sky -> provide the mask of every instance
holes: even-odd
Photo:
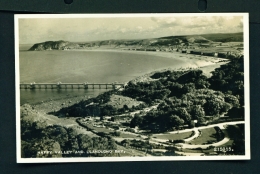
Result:
[[[154,15],[152,16],[144,16],[140,17],[130,16],[105,16],[77,18],[19,18],[18,22],[19,42],[21,44],[32,44],[41,42],[62,40],[74,42],[84,42],[101,40],[120,39],[137,39],[154,38],[166,36],[191,35],[197,34],[220,33],[228,33],[243,32],[243,16],[207,16],[183,16],[178,15],[176,16],[172,15],[158,16]]]

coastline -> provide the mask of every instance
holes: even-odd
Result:
[[[37,113],[38,111],[38,119],[45,121],[50,125],[54,124],[63,125],[67,127],[74,127],[80,133],[91,134],[89,135],[96,136],[89,131],[83,130],[77,125],[76,120],[75,122],[76,118],[72,117],[67,118],[63,116],[59,117],[47,113],[59,110],[63,107],[67,107],[75,104],[82,100],[86,100],[90,98],[89,96],[85,95],[81,95],[79,96],[70,96],[59,98],[54,99],[50,99],[46,101],[43,101],[39,103],[30,104]],[[150,80],[149,76],[159,71],[154,71],[138,77],[134,79],[130,80],[135,82],[139,81],[143,81]],[[199,69],[213,67],[214,67],[215,70],[215,66],[220,65],[225,63],[227,62],[222,62],[218,64],[208,65],[204,67],[199,68]],[[168,70],[169,69],[164,69],[160,71],[164,71]],[[103,93],[102,91],[100,94]]]
[[[61,51],[61,50],[30,52],[21,54],[21,71],[20,78],[21,82],[26,83],[36,82],[37,83],[55,83],[59,81],[64,82],[82,82],[82,79],[92,82],[108,82],[119,81],[124,83],[138,77],[154,71],[160,71],[166,69],[176,70],[180,68],[184,69],[188,68],[198,68],[215,64],[224,59],[213,57],[190,54],[175,52],[161,52],[141,51],[137,51],[117,49],[100,49],[83,49],[67,50]],[[42,64],[43,66],[37,69],[32,66],[28,66],[28,61],[32,61],[32,63],[37,65]],[[58,65],[49,63],[55,60]],[[54,59],[52,59],[52,55],[57,55],[58,57]],[[96,56],[97,59],[91,59],[92,56]],[[38,73],[43,74],[39,76],[34,75]],[[75,61],[72,59],[75,55]],[[43,58],[46,58],[46,62]],[[96,69],[100,68],[100,70]],[[52,67],[54,68],[47,68]]]
[[[227,62],[219,62],[227,59],[223,59],[214,57],[187,54],[176,52],[157,52],[137,51],[117,49],[91,49],[93,50],[86,49],[82,49],[78,50],[65,50],[68,51],[88,51],[93,52],[91,51],[106,52],[120,52],[133,54],[150,55],[155,55],[161,57],[165,57],[171,59],[176,59],[184,61],[185,65],[178,68],[170,66],[165,69],[155,70],[151,72],[146,73],[130,80],[135,82],[151,80],[149,76],[157,72],[161,72],[169,70],[173,70],[176,71],[180,70],[199,69],[206,70],[208,75],[216,68],[223,64]],[[60,122],[64,122],[64,116],[63,118],[52,115],[47,114],[47,113],[59,110],[63,107],[72,105],[77,103],[82,100],[86,100],[90,97],[86,95],[80,95],[78,96],[63,96],[60,98],[51,99],[44,101],[30,104],[36,110],[40,112],[43,119],[51,124],[55,123],[60,124]],[[73,119],[69,119],[74,123]],[[69,122],[69,125],[72,124],[71,122]]]
[[[50,126],[54,125],[58,125],[63,126],[67,128],[73,128],[76,132],[78,134],[88,135],[90,137],[97,137],[100,135],[93,131],[89,131],[78,123],[76,119],[81,117],[73,117],[73,115],[70,117],[66,117],[65,114],[56,116],[48,113],[58,111],[59,109],[73,105],[79,102],[79,101],[88,99],[89,97],[85,95],[81,95],[79,96],[68,96],[64,98],[52,100],[51,98],[49,101],[39,103],[32,106],[33,109],[37,114],[34,119],[45,122]],[[174,68],[170,67],[165,69],[157,70],[147,73],[144,75],[139,76],[135,79],[129,80],[131,81],[136,80],[140,81],[151,80],[150,75],[151,75],[157,72],[162,72],[167,70],[182,71],[194,69],[200,69],[205,70],[209,73],[216,68],[229,61],[214,60],[214,61],[207,57],[200,58],[203,56],[192,56],[196,58],[181,56],[186,54],[178,54],[179,58],[185,57],[184,59],[187,63],[185,67]],[[158,142],[151,138],[151,142],[156,144]],[[122,148],[124,146],[117,145],[117,147]],[[170,54],[165,53],[167,54],[162,55],[165,55],[169,56]],[[171,58],[176,60],[176,57]],[[191,65],[191,61],[193,66],[187,66]],[[118,140],[117,137],[113,139]],[[129,139],[128,137],[124,139]],[[159,138],[155,140],[160,140]],[[197,146],[200,147],[200,145]]]

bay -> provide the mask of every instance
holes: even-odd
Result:
[[[138,54],[131,52],[124,52],[116,51],[118,52],[100,51],[24,51],[20,53],[20,83],[27,83],[33,82],[40,83],[54,83],[58,82],[69,83],[81,83],[85,82],[94,83],[110,83],[116,81],[124,83],[134,78],[149,72],[170,67],[179,67],[183,62],[181,60],[168,58],[145,54]]]
[[[26,51],[28,44],[27,47],[22,45],[19,55],[20,79],[20,83],[29,83],[33,82],[38,83],[55,83],[59,82],[66,83],[82,83],[86,82],[91,83],[106,83],[117,82],[124,83],[137,77],[153,71],[175,67],[178,68],[185,65],[185,61],[178,59],[169,58],[160,56],[142,53],[126,51],[111,51],[107,50],[93,51],[60,51],[56,50],[48,51]],[[51,89],[47,89],[27,90],[24,89],[20,90],[21,104],[28,103],[36,103],[50,99],[57,99],[72,96],[84,95],[94,97],[103,92],[107,90],[103,89],[90,89],[86,90],[82,89],[61,90]]]

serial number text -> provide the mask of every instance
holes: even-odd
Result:
[[[221,152],[226,152],[233,151],[235,150],[231,147],[216,147],[215,146],[214,151]]]

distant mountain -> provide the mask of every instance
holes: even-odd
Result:
[[[199,43],[216,42],[243,42],[243,33],[241,32],[239,33],[223,33],[207,34],[195,35],[177,36],[173,36],[158,38],[160,40],[166,40],[169,42],[180,40],[183,42]]]
[[[203,37],[214,42],[243,42],[243,33],[241,32],[237,33],[224,33],[210,34],[206,34],[200,35]]]
[[[175,36],[171,36],[156,38],[146,39],[124,40],[109,40],[99,41],[75,43],[61,40],[59,41],[48,41],[41,43],[34,44],[29,50],[30,51],[54,50],[62,50],[73,49],[88,48],[93,47],[108,46],[111,48],[122,47],[120,46],[127,47],[137,47],[135,48],[141,47],[145,48],[152,47],[158,47],[167,46],[180,45],[199,44],[219,42],[243,42],[243,33],[241,32],[239,33],[228,33],[222,34],[224,33],[208,34],[195,35]]]

